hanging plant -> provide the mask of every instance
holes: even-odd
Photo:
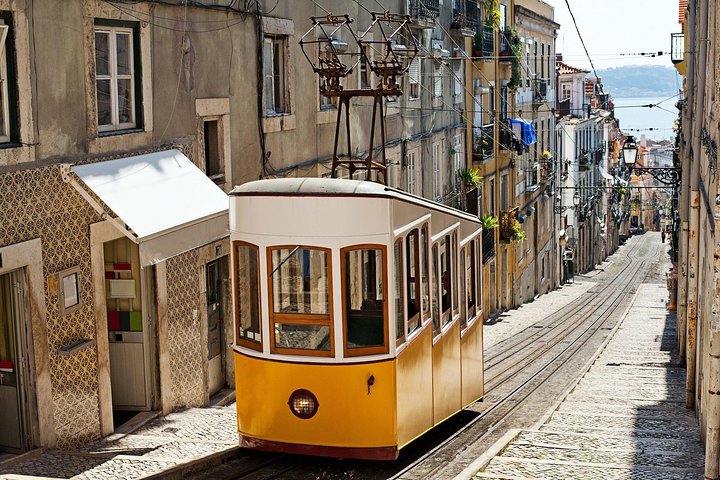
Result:
[[[511,60],[511,78],[507,86],[510,93],[515,94],[522,82],[521,60],[522,54],[522,48],[520,38],[516,30],[508,27],[505,30],[504,34],[509,44],[510,52],[512,57]]]
[[[501,17],[499,5],[499,0],[482,0],[482,5],[485,12],[485,19],[484,21],[485,25],[491,26],[495,29],[499,29],[501,21]]]

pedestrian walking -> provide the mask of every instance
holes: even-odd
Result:
[[[661,239],[662,243],[665,243],[666,234],[664,230],[662,230],[661,233]]]

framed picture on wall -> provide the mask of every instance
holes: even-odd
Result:
[[[80,298],[79,283],[80,267],[76,266],[62,271],[58,273],[59,313],[64,315],[78,309],[81,305]]]

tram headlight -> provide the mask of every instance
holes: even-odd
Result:
[[[299,418],[304,419],[312,418],[316,413],[319,407],[317,399],[313,393],[304,389],[298,389],[291,394],[289,399],[288,404],[292,413]]]

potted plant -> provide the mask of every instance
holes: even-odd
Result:
[[[499,225],[498,219],[494,216],[485,214],[487,215],[482,215],[480,219],[484,230],[491,230],[497,228]]]
[[[505,54],[511,58],[511,77],[508,86],[508,91],[513,94],[516,93],[518,88],[522,82],[521,60],[522,54],[522,49],[519,34],[513,29],[508,27],[505,30],[504,34],[508,42],[509,47]]]
[[[463,169],[458,172],[458,175],[464,187],[464,193],[468,193],[472,190],[478,189],[482,184],[483,178],[479,173],[479,169]]]

